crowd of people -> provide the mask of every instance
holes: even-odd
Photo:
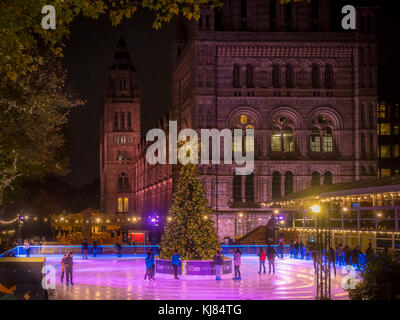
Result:
[[[359,245],[352,249],[348,245],[344,246],[340,243],[335,250],[332,247],[328,250],[323,251],[323,257],[329,257],[335,274],[336,274],[336,266],[355,266],[360,271],[360,256],[364,256],[367,260],[374,252],[370,244],[364,255]],[[266,273],[266,263],[268,260],[268,273],[275,273],[275,258],[284,258],[284,250],[285,244],[283,238],[278,242],[279,253],[274,246],[268,245],[266,248],[260,247],[258,253],[258,274]],[[317,271],[320,255],[315,243],[307,242],[304,246],[303,241],[295,240],[289,240],[289,257],[295,259],[300,259],[313,260],[315,272]],[[73,267],[72,252],[65,254],[61,261],[61,280],[62,284],[66,273],[66,281],[67,287],[69,284],[73,285],[72,278],[72,271]],[[146,255],[144,260],[146,269],[145,273],[144,280],[155,281],[155,254],[152,248]],[[233,255],[234,276],[233,280],[242,280],[240,268],[242,261],[242,254],[239,248],[235,248]],[[222,270],[224,262],[221,250],[218,250],[213,257],[213,264],[215,268],[216,281],[222,280]],[[174,278],[179,279],[178,274],[179,268],[182,264],[181,258],[178,252],[176,250],[171,257],[171,265],[173,270]],[[82,243],[82,253],[83,259],[87,259],[88,243],[86,238]],[[118,241],[115,246],[119,258],[121,256],[122,246]],[[93,251],[94,258],[97,253],[97,244],[95,240],[92,245]],[[27,252],[27,256],[29,256],[29,242],[25,241],[25,248]]]
[[[329,258],[335,274],[336,274],[336,266],[345,266],[349,269],[353,265],[359,272],[361,263],[360,256],[366,260],[374,253],[371,242],[365,253],[363,253],[360,246],[356,246],[353,248],[347,245],[339,244],[335,250],[332,246],[327,250],[323,250],[323,257]],[[304,244],[301,240],[289,240],[289,250],[290,258],[299,259],[313,260],[315,272],[317,270],[317,266],[320,258],[318,254],[318,249],[315,243],[308,241]],[[279,246],[281,249],[281,256],[283,251],[282,250],[284,243],[282,238],[279,242]]]

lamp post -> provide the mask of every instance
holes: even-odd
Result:
[[[317,247],[317,253],[316,257],[317,261],[317,268],[316,272],[317,278],[317,287],[316,300],[331,300],[331,272],[330,268],[331,262],[330,250],[331,244],[331,236],[330,213],[330,205],[324,206],[326,210],[325,214],[321,214],[321,206],[317,204],[311,207],[312,212],[316,214],[316,223],[317,221],[316,229],[317,237],[316,241]],[[322,222],[326,222],[327,217],[327,224]]]

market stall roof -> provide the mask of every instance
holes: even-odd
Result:
[[[274,200],[273,202],[278,202],[313,199],[318,197],[322,198],[369,194],[400,192],[400,176],[393,176],[380,179],[372,180],[366,180],[354,182],[350,182],[319,186],[312,187]]]

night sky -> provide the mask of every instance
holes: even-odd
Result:
[[[108,67],[112,61],[113,54],[122,32],[131,55],[132,62],[137,71],[141,96],[141,103],[142,133],[146,132],[167,112],[171,102],[170,94],[171,90],[171,45],[175,30],[175,21],[157,31],[152,28],[153,15],[149,12],[142,11],[121,26],[113,27],[107,17],[97,20],[83,19],[77,20],[72,29],[71,36],[65,51],[65,63],[68,70],[69,83],[82,99],[88,102],[82,107],[77,107],[72,111],[67,128],[67,145],[70,157],[70,167],[71,171],[65,179],[73,186],[78,186],[89,183],[99,177],[99,124],[102,107],[103,87]]]
[[[78,20],[74,24],[69,42],[65,52],[65,61],[69,76],[69,82],[82,99],[87,101],[86,105],[75,109],[71,114],[67,129],[67,138],[70,157],[70,173],[65,179],[73,186],[78,186],[90,183],[99,177],[99,122],[102,104],[103,85],[107,70],[112,60],[113,54],[121,34],[121,26],[112,27],[109,18],[105,17],[99,20],[82,19]],[[137,71],[141,95],[142,136],[149,130],[168,109],[171,103],[171,45],[175,30],[175,22],[166,25],[159,31],[152,29],[153,14],[149,12],[143,11],[135,14],[133,18],[123,24],[123,33],[131,56],[132,62]],[[382,0],[378,25],[379,63],[379,91],[380,97],[387,97],[395,93],[400,96],[399,91],[398,78],[400,62],[400,43],[397,34],[400,29],[400,21],[397,0]]]

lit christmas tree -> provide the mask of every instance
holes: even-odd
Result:
[[[207,205],[207,200],[205,196],[202,184],[198,177],[196,167],[192,164],[188,164],[181,167],[179,179],[173,197],[167,224],[161,242],[160,247],[161,251],[160,256],[161,259],[170,259],[176,249],[183,260],[211,260],[220,246],[214,223],[209,216],[211,210]]]

